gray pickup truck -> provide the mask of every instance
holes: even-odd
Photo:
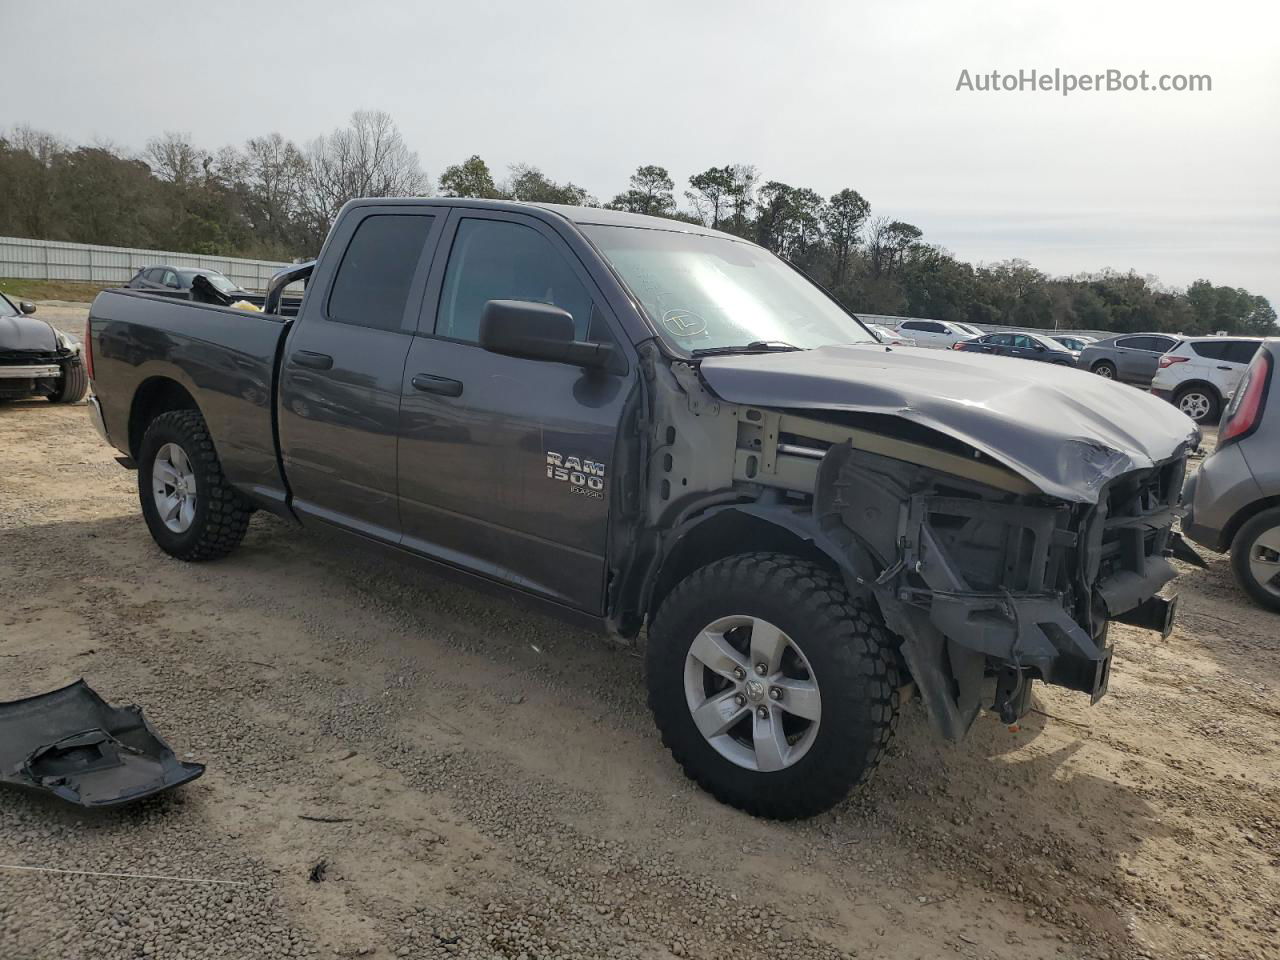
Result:
[[[1110,619],[1168,631],[1174,604],[1156,594],[1175,575],[1166,555],[1194,425],[1169,404],[1086,373],[989,356],[885,346],[817,285],[759,246],[699,226],[599,209],[462,200],[354,200],[342,210],[317,260],[276,277],[259,313],[111,289],[93,302],[85,344],[95,393],[90,412],[126,466],[137,466],[142,515],[160,548],[186,561],[220,558],[239,543],[255,508],[304,525],[332,525],[482,583],[500,584],[550,610],[631,639],[646,629],[648,698],[664,741],[686,773],[722,800],[764,817],[795,818],[829,808],[874,769],[893,733],[902,693],[918,693],[937,734],[959,740],[985,705],[1011,724],[1026,711],[1035,679],[1101,698],[1108,684]],[[295,317],[278,313],[282,287],[305,278],[307,290]]]

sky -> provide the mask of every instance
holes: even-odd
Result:
[[[1280,56],[1275,52],[1280,6],[1258,2],[971,0],[645,1],[622,4],[538,0],[436,3],[380,0],[89,2],[0,0],[5,79],[0,88],[0,130],[25,123],[77,142],[106,141],[137,150],[161,130],[184,131],[209,149],[275,130],[301,143],[341,125],[358,108],[389,111],[430,176],[478,152],[501,178],[510,164],[526,162],[608,200],[640,163],[657,163],[672,171],[679,197],[690,175],[713,165],[751,163],[767,178],[830,193],[852,186],[871,202],[873,212],[920,225],[926,238],[975,263],[1020,257],[1055,275],[1109,267],[1155,275],[1168,286],[1183,286],[1200,277],[1264,294],[1280,306]],[[1056,70],[1076,74],[1208,74],[1213,88],[1205,92],[1057,92],[956,90],[962,75]]]

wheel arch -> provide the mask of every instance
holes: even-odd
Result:
[[[1182,382],[1172,391],[1172,395],[1175,399],[1184,393],[1194,388],[1198,388],[1204,390],[1217,398],[1219,405],[1221,405],[1224,399],[1220,390],[1212,382],[1198,378],[1194,378]]]
[[[129,454],[137,461],[143,437],[149,424],[161,414],[175,410],[191,409],[201,413],[199,406],[190,391],[175,379],[161,374],[148,378],[139,385],[131,403],[128,421],[128,442]]]
[[[1243,526],[1257,515],[1268,509],[1275,507],[1280,507],[1280,494],[1268,497],[1264,497],[1251,503],[1237,511],[1223,528],[1221,544],[1222,550],[1229,551],[1233,545],[1236,535]]]
[[[816,563],[840,577],[852,593],[863,592],[859,580],[872,569],[870,557],[862,570],[852,557],[820,529],[812,517],[778,505],[756,504],[733,504],[709,509],[678,527],[666,540],[661,558],[644,589],[643,608],[651,620],[664,599],[679,583],[696,570],[718,560],[741,553],[764,552],[784,553]]]

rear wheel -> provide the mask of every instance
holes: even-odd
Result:
[[[1117,371],[1115,365],[1109,361],[1104,360],[1097,363],[1091,368],[1092,372],[1101,377],[1113,380],[1117,379]]]
[[[138,473],[139,493],[142,512],[155,542],[166,552],[182,560],[199,561],[220,558],[236,547],[245,536],[251,511],[248,502],[227,483],[202,416],[195,410],[176,410],[161,415],[149,424],[141,444]]]
[[[1231,561],[1234,574],[1244,590],[1260,605],[1268,609],[1280,612],[1280,507],[1273,507],[1258,514],[1245,523],[1236,534],[1231,547]]]
[[[755,553],[729,557],[694,572],[665,599],[649,632],[648,661],[649,702],[664,742],[687,775],[720,800],[758,816],[787,819],[813,815],[831,807],[872,773],[892,736],[898,715],[898,678],[890,639],[877,614],[848,595],[840,581],[818,565],[782,554]]]
[[[59,379],[57,389],[47,397],[51,402],[60,403],[76,403],[83,400],[88,391],[89,381],[83,360],[78,355],[61,363],[62,375]]]
[[[1220,416],[1221,401],[1216,392],[1210,388],[1199,386],[1192,386],[1179,390],[1174,397],[1174,403],[1179,410],[1198,423],[1215,424]]]

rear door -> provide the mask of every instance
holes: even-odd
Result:
[[[942,324],[931,321],[906,321],[901,324],[899,329],[906,331],[917,340],[918,345],[929,347],[938,347],[944,345],[943,341],[947,339],[945,335],[946,331]]]
[[[1011,355],[1014,344],[1014,335],[1004,333],[991,335],[984,339],[991,347],[990,352],[1000,355],[1005,356]]]
[[[446,255],[437,258],[403,377],[399,461],[400,493],[405,546],[591,613],[603,612],[611,469],[623,408],[635,383],[634,362],[625,375],[490,353],[477,344],[481,312],[488,299],[514,299],[552,303],[574,315],[577,339],[625,344],[600,292],[563,238],[537,217],[461,208],[451,215]]]
[[[321,261],[332,266],[321,277],[313,277],[303,313],[289,334],[281,367],[279,394],[280,445],[296,511],[393,543],[400,538],[396,459],[402,378],[431,254],[444,220],[437,209],[401,206],[361,206],[340,221]]]
[[[1116,342],[1117,365],[1120,378],[1127,381],[1146,384],[1150,383],[1157,370],[1159,357],[1177,342],[1173,338],[1150,335],[1138,335],[1122,338]]]

